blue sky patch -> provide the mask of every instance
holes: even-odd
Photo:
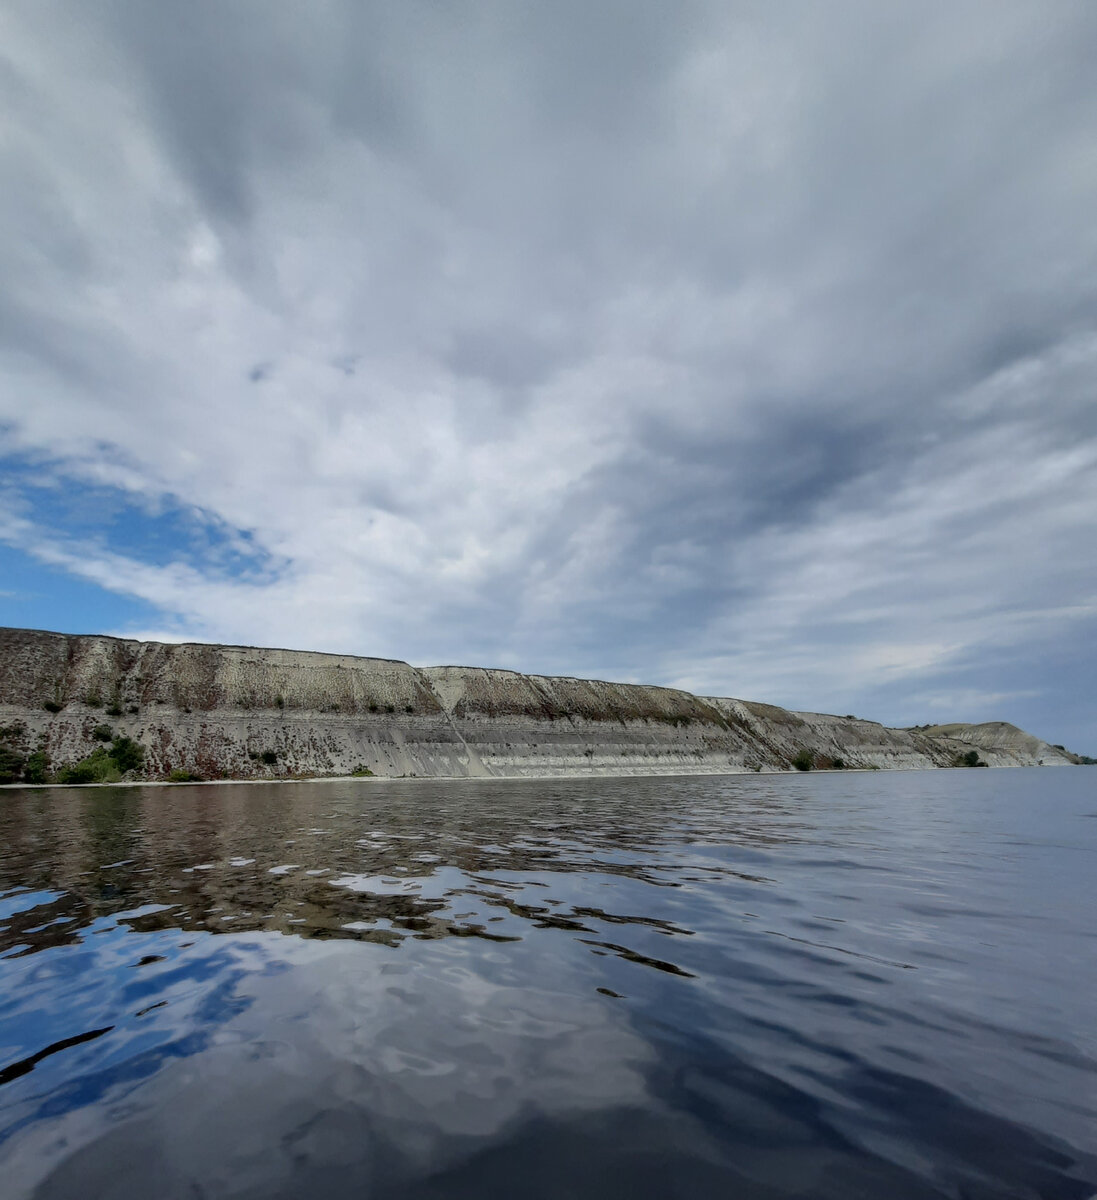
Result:
[[[86,542],[91,549],[159,567],[180,563],[193,568],[209,578],[262,583],[277,577],[283,565],[256,542],[250,531],[234,529],[214,514],[169,495],[154,498],[137,495],[121,488],[85,482],[64,473],[56,465],[10,456],[0,460],[0,504],[42,531],[43,536],[70,544]]]
[[[27,553],[0,543],[0,625],[43,629],[68,633],[98,633],[163,622],[156,609],[144,601],[112,592],[61,569],[48,566]]]

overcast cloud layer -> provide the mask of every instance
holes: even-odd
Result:
[[[1097,754],[1097,552],[1097,4],[1079,3],[578,3],[140,2],[8,0],[0,18],[0,539],[19,555],[119,595],[117,633],[280,645],[647,681],[900,722],[1005,718]],[[151,620],[125,618],[124,597],[140,599]],[[87,627],[78,605],[65,627]]]

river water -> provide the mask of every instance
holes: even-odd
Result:
[[[505,782],[351,781],[335,783],[0,791],[0,1193],[16,1198],[371,1197],[431,1198],[782,1197],[1091,1197],[1097,1189],[1097,769],[1054,769]]]

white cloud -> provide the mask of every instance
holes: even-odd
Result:
[[[367,38],[358,6],[330,5],[322,22],[285,10],[190,10],[174,33],[152,9],[14,5],[6,12],[0,270],[0,424],[10,453],[45,456],[62,479],[121,488],[142,505],[188,505],[250,535],[278,566],[267,578],[237,582],[181,562],[158,567],[34,521],[9,492],[6,539],[49,563],[160,608],[165,634],[654,679],[817,706],[891,679],[921,680],[1091,622],[1097,578],[1089,545],[1097,503],[1097,333],[1097,163],[1082,153],[1097,113],[1088,52],[1097,42],[1092,9],[1064,4],[1055,23],[1036,5],[1012,4],[884,13],[876,5],[693,7],[688,20],[647,4],[590,19],[580,48],[565,12],[494,10],[480,22],[376,12]]]

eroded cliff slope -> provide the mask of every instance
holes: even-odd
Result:
[[[0,751],[10,764],[35,760],[51,777],[122,737],[144,748],[143,764],[132,773],[152,780],[183,771],[206,779],[346,775],[356,770],[386,776],[528,776],[594,774],[713,773],[790,770],[796,757],[805,755],[816,768],[915,768],[951,765],[973,749],[988,765],[1068,765],[1075,757],[1007,724],[890,729],[871,721],[799,712],[732,698],[699,697],[677,689],[462,667],[415,668],[405,662],[299,651],[199,644],[180,645],[0,628]]]

